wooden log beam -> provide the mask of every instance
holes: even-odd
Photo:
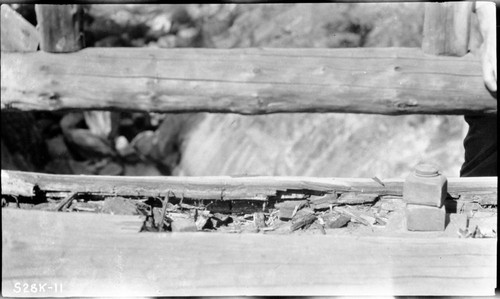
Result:
[[[139,217],[79,213],[60,213],[13,209],[2,209],[2,295],[7,297],[33,294],[22,293],[24,283],[47,283],[52,289],[45,288],[44,296],[131,296],[294,295],[493,295],[496,282],[496,239],[464,239],[429,233],[405,233],[403,237],[371,236],[230,234],[208,233],[137,233]]]
[[[1,177],[2,194],[33,196],[35,188],[45,192],[72,192],[98,194],[114,194],[122,196],[169,196],[169,191],[173,192],[176,197],[184,196],[188,198],[222,200],[259,200],[266,201],[270,196],[274,196],[279,192],[316,193],[349,192],[358,192],[401,196],[404,179],[383,179],[384,186],[372,179],[358,178],[322,178],[300,177],[231,177],[227,176],[211,177],[137,177],[111,176],[59,175],[1,170]],[[448,193],[456,197],[460,196],[469,200],[481,201],[481,197],[488,198],[489,202],[497,195],[497,177],[478,177],[476,178],[449,178],[448,185]]]
[[[40,47],[42,51],[60,53],[78,51],[84,47],[83,24],[83,10],[81,6],[72,4],[60,5],[36,4],[35,8],[38,24],[37,26],[40,31],[41,39]]]
[[[405,114],[497,114],[497,101],[483,85],[480,62],[472,56],[458,57],[439,57],[423,54],[420,49],[402,48],[312,49],[200,49],[88,48],[71,54],[29,53],[2,53],[1,68],[1,109],[40,110],[81,109],[175,112],[217,112],[251,114],[260,114],[284,112],[340,112],[396,115]]]

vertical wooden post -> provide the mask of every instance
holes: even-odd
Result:
[[[41,35],[41,50],[48,52],[60,53],[69,52],[74,52],[80,50],[84,47],[83,20],[83,7],[80,5],[44,5],[37,4],[35,7],[38,23],[38,29]],[[113,138],[117,124],[117,114],[106,111],[85,111],[83,114],[90,131],[95,135],[104,138],[102,139]]]
[[[436,55],[463,56],[468,52],[471,18],[472,2],[446,2],[442,3],[425,3],[425,11],[422,48],[425,53]]]
[[[22,113],[14,112],[1,112],[1,133],[0,140],[2,152],[1,153],[1,165],[2,169],[6,169],[30,171],[39,171],[44,163],[45,156],[44,141],[36,125],[36,121],[33,112],[26,112]],[[35,27],[31,24],[18,13],[6,4],[1,4],[1,52],[33,52],[37,51],[40,39],[39,34]]]
[[[56,52],[58,53],[78,51],[84,47],[83,24],[83,11],[81,5],[56,5],[36,4],[35,9],[38,23],[37,27],[41,35],[41,50],[48,52]]]

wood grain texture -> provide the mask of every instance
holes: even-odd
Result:
[[[72,4],[60,5],[38,4],[35,7],[38,24],[37,26],[40,32],[41,40],[40,47],[42,51],[61,53],[78,51],[84,47],[83,24],[83,11],[81,6]]]
[[[325,178],[303,177],[231,177],[227,176],[209,177],[136,177],[110,176],[59,175],[1,170],[2,194],[21,195],[33,195],[35,186],[42,191],[57,192],[61,191],[128,196],[168,196],[169,191],[173,192],[177,198],[183,196],[189,198],[223,200],[234,200],[241,199],[266,201],[269,196],[275,196],[278,192],[313,193],[352,192],[375,193],[381,195],[402,195],[403,179],[383,179],[385,187],[371,179],[359,178]],[[490,203],[497,193],[497,177],[473,177],[469,178],[449,178],[448,185],[448,193],[454,197],[462,196],[471,200],[480,200],[485,196]]]
[[[410,2],[434,2],[429,0],[424,1],[420,0],[330,0],[329,3],[387,3]],[[210,1],[210,3],[274,3],[277,1],[263,0],[223,0],[219,1]],[[127,0],[126,4],[127,3],[132,4],[157,4],[159,1],[151,0]],[[96,0],[76,0],[71,3],[80,4],[102,4],[104,1]],[[105,3],[114,4],[123,4],[123,0],[106,0]],[[32,0],[24,0],[23,3],[29,4],[33,4],[38,3],[38,1]],[[18,0],[3,0],[2,3],[18,3]],[[500,2],[499,0],[494,0],[490,2],[494,2],[498,5]],[[52,1],[48,1],[49,4]]]
[[[331,0],[330,3],[368,3],[395,2],[393,3],[402,2],[423,2],[419,0],[365,0]],[[209,3],[275,3],[275,1],[263,0],[225,0],[221,1],[212,1]],[[127,0],[127,3],[132,4],[156,4],[159,2],[152,0]],[[102,4],[102,1],[94,0],[76,0],[71,3],[80,4]],[[104,3],[115,4],[121,4],[124,2],[120,0],[108,0]],[[24,0],[23,3],[32,4],[39,3],[34,0]],[[18,0],[3,0],[2,3],[18,3]]]
[[[469,47],[470,28],[471,24],[472,1],[466,1],[462,2],[426,3],[425,11],[422,46],[423,51],[428,54],[441,55],[462,56],[468,53]]]
[[[260,114],[284,112],[346,112],[396,115],[403,114],[497,114],[497,101],[483,85],[480,62],[470,55],[462,58],[427,56],[420,49],[402,48],[312,49],[177,49],[90,48],[74,53],[56,55],[42,52],[29,54],[7,53],[1,56],[1,109],[15,108],[25,110],[98,109],[169,112],[219,112],[249,114]]]
[[[138,217],[76,213],[61,213],[7,209],[2,209],[2,296],[14,296],[15,282],[62,284],[62,292],[57,293],[46,291],[45,296],[131,296],[218,295],[493,295],[496,279],[496,239],[464,239],[436,236],[436,234],[414,233],[405,237],[380,237],[312,235],[219,234],[215,233],[137,233]]]
[[[1,32],[1,51],[6,52],[32,52],[37,50],[40,41],[40,37],[37,29],[12,8],[6,4],[2,4],[0,9],[1,11],[1,24],[0,28]]]

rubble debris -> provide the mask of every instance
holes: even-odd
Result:
[[[164,228],[163,222],[166,218],[166,211],[168,206],[170,194],[170,192],[169,191],[169,196],[166,196],[162,202],[162,208],[161,215],[160,217],[161,221],[159,225],[159,230],[160,232],[164,231],[165,226]]]
[[[474,229],[470,230],[469,228],[461,229],[458,230],[458,234],[460,238],[496,238],[496,231],[493,229],[489,227],[481,227],[477,225],[476,225]]]
[[[207,224],[209,219],[210,219],[210,211],[206,210],[204,210],[200,212],[197,209],[196,211],[195,218],[195,222],[196,226],[199,231],[203,230]]]
[[[102,211],[104,213],[119,215],[138,215],[140,214],[134,201],[130,199],[122,197],[106,197],[103,204]]]
[[[207,226],[205,226],[205,229],[216,229],[222,226],[227,226],[228,224],[233,222],[233,218],[228,215],[227,215],[220,213],[217,213],[213,214],[209,214],[209,218],[211,225]]]
[[[96,209],[82,206],[74,206],[73,205],[72,210],[75,210],[79,212],[81,211],[88,212],[96,212]]]
[[[196,206],[184,203],[183,204],[182,202],[178,204],[181,209],[190,210],[203,210],[206,208],[204,207]]]
[[[490,228],[476,226],[476,229],[473,236],[475,238],[495,238],[496,236],[496,232],[494,229]]]
[[[145,217],[145,219],[141,228],[139,232],[157,232],[158,230],[153,216],[149,215]]]
[[[325,223],[324,226],[327,228],[335,229],[336,228],[341,228],[347,225],[347,224],[351,219],[351,217],[338,213],[330,213],[326,214],[321,217]]]
[[[292,220],[292,224],[290,228],[290,229],[292,232],[299,229],[306,229],[316,220],[316,216],[313,214],[307,214],[296,218]]]
[[[56,210],[54,211],[61,211],[68,208],[71,205],[72,201],[76,195],[77,193],[75,192],[71,192],[73,193],[69,193],[66,198],[62,199],[54,209]]]
[[[379,197],[379,195],[377,194],[366,193],[346,192],[348,193],[344,193],[338,198],[337,203],[340,204],[361,204],[372,203],[376,201]]]
[[[381,217],[377,215],[374,215],[376,222],[375,224],[380,224],[378,225],[385,226],[387,224],[387,220],[389,219],[382,217]]]
[[[152,209],[152,208],[150,205],[140,201],[136,201],[136,205],[137,209],[138,210],[140,214],[145,215],[143,216],[151,215]]]
[[[373,225],[377,222],[376,218],[369,215],[363,214],[361,214],[358,216],[365,220],[371,225]]]
[[[299,208],[302,207],[307,204],[307,200],[301,200],[299,201],[286,201],[279,203],[278,203],[274,206],[279,209],[279,219],[282,220],[291,220],[295,211],[295,214]]]
[[[309,203],[311,208],[315,210],[321,210],[328,209],[334,204],[337,202],[337,194],[329,194],[319,197],[314,197],[310,198],[310,202]]]
[[[358,222],[367,226],[371,226],[371,224],[370,222],[359,215],[357,215],[355,211],[351,209],[347,208],[336,207],[335,210],[336,211],[349,217],[351,217],[351,220]]]
[[[260,230],[266,227],[265,217],[264,213],[260,212],[257,212],[253,214],[253,221],[256,228]]]
[[[279,210],[273,210],[269,215],[267,221],[266,220],[266,224],[269,228],[269,226],[273,226],[274,223],[278,220]]]
[[[307,194],[295,193],[286,193],[279,195],[282,200],[302,200],[307,199],[308,195]]]
[[[314,211],[310,208],[302,208],[295,213],[292,218],[292,222],[293,222],[298,219],[302,218],[308,215],[314,214]]]
[[[262,202],[257,202],[250,200],[238,200],[233,202],[232,202],[230,206],[230,209],[226,209],[226,211],[230,211],[231,213],[240,214],[252,214],[252,216],[254,212],[259,210],[262,211]],[[222,209],[225,205],[229,203],[230,202],[215,201],[216,205]],[[210,208],[212,210],[215,208],[213,204]]]
[[[88,201],[82,200],[78,201],[78,200],[72,204],[69,210],[71,211],[84,212],[100,213],[102,210],[103,202],[101,201]]]
[[[186,197],[182,194],[178,197],[169,193],[168,200],[155,196],[142,197],[138,196],[125,197],[79,193],[77,198],[74,193],[49,191],[44,194],[44,202],[21,207],[42,210],[55,210],[58,206],[62,211],[130,215],[140,215],[145,217],[141,231],[152,232],[183,232],[212,231],[224,233],[302,234],[338,234],[351,233],[358,230],[368,231],[361,226],[366,226],[374,232],[374,228],[392,230],[395,226],[404,223],[404,215],[403,210],[406,206],[401,197],[382,196],[379,201],[374,194],[346,193],[341,195],[333,193],[320,196],[314,195],[302,200],[288,200],[282,201],[278,198],[273,199],[265,205],[260,201],[253,206],[247,204],[250,200],[219,201]],[[480,226],[472,230],[464,230],[464,226],[453,228],[453,234],[456,230],[460,238],[496,238],[496,231],[488,228],[497,209],[484,208],[474,212],[470,227]],[[233,209],[234,203],[241,203],[237,210]],[[14,197],[7,197],[6,201],[14,202]],[[345,228],[341,231],[331,231],[328,229],[340,229]]]
[[[292,225],[291,221],[284,221],[277,219],[276,220],[273,224],[273,228],[274,228],[273,232],[279,234],[288,234],[292,232],[291,227]]]
[[[326,233],[325,228],[324,230],[324,225],[322,224],[318,221],[319,219],[317,218],[315,222],[312,225],[318,228],[320,228],[318,229],[322,232],[321,233],[325,235]]]

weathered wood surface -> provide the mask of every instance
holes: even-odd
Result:
[[[139,217],[77,213],[62,213],[9,209],[2,209],[2,296],[120,296],[215,295],[493,295],[496,282],[496,239],[465,239],[441,237],[423,233],[404,238],[321,235],[275,235],[253,234],[183,233],[137,233]],[[45,293],[16,293],[16,283],[30,283],[58,284],[58,292],[46,289]]]
[[[59,53],[66,52],[72,52],[80,50],[84,47],[83,25],[83,11],[81,6],[72,4],[61,5],[37,4],[35,8],[38,24],[37,26],[40,31],[41,40],[40,47],[42,51]]]
[[[436,0],[424,0],[426,1],[418,0],[331,0],[326,2],[335,3],[382,3],[415,2],[433,2]],[[210,1],[210,3],[274,3],[277,1],[263,0],[222,0],[218,1]],[[127,0],[126,3],[131,4],[157,4],[159,1],[151,0]],[[102,4],[104,1],[96,0],[76,0],[70,2],[77,4]],[[123,0],[106,0],[105,3],[114,4],[123,4]],[[32,4],[39,3],[39,1],[33,0],[23,0],[23,3]],[[19,3],[19,0],[3,0],[2,3]],[[497,5],[500,4],[500,0],[494,0],[490,2],[496,3]],[[57,3],[59,2],[53,1],[46,1],[46,3]],[[455,0],[453,2],[462,1],[460,0]]]
[[[403,179],[382,179],[384,186],[372,179],[360,178],[322,178],[300,177],[232,177],[226,176],[210,177],[147,177],[103,176],[71,175],[59,175],[1,170],[1,177],[2,194],[33,196],[35,187],[41,191],[50,192],[58,192],[62,191],[97,194],[104,194],[127,196],[169,196],[169,192],[173,192],[175,196],[199,199],[230,200],[244,199],[249,200],[267,200],[269,196],[275,196],[278,192],[315,193],[350,192],[376,193],[376,194],[402,196]],[[471,201],[475,200],[480,202],[483,197],[487,199],[489,204],[496,204],[497,186],[497,177],[473,177],[469,178],[448,178],[448,193],[456,197],[461,196]]]
[[[39,146],[44,143],[39,131],[35,130],[35,121],[34,112],[18,113],[4,113],[2,110],[1,120],[2,132],[16,132],[17,137],[8,136],[4,135],[0,136],[1,149],[2,153],[1,158],[1,166],[6,169],[29,170],[39,169],[41,160],[39,157],[44,156],[40,152]],[[0,9],[1,13],[0,40],[2,55],[6,52],[32,52],[37,51],[40,40],[40,36],[36,28],[8,5],[2,4]],[[26,149],[21,156],[16,149]]]
[[[0,27],[1,33],[0,37],[1,51],[6,52],[32,52],[37,50],[40,41],[40,37],[37,29],[12,8],[6,4],[2,4],[0,9],[1,13],[1,25]]]
[[[3,53],[1,63],[1,109],[14,108],[24,110],[105,109],[168,112],[195,112],[199,111],[256,114],[284,112],[346,112],[396,115],[405,114],[497,114],[497,100],[484,88],[480,63],[475,57],[439,57],[423,54],[420,49],[399,48],[315,49],[176,49],[88,48],[75,53],[56,55],[42,52],[27,54]]]
[[[35,8],[38,20],[40,20],[38,27],[41,33],[41,50],[56,53],[63,53],[74,52],[80,50],[84,47],[83,16],[83,8],[79,5],[56,5],[36,4]],[[84,111],[85,120],[90,131],[96,135],[106,139],[108,136],[108,132],[112,131],[111,116],[110,112],[106,111]]]
[[[426,53],[436,55],[441,55],[462,56],[468,53],[469,47],[470,28],[471,24],[472,1],[465,1],[463,2],[425,3],[425,13],[423,31],[422,49]]]

